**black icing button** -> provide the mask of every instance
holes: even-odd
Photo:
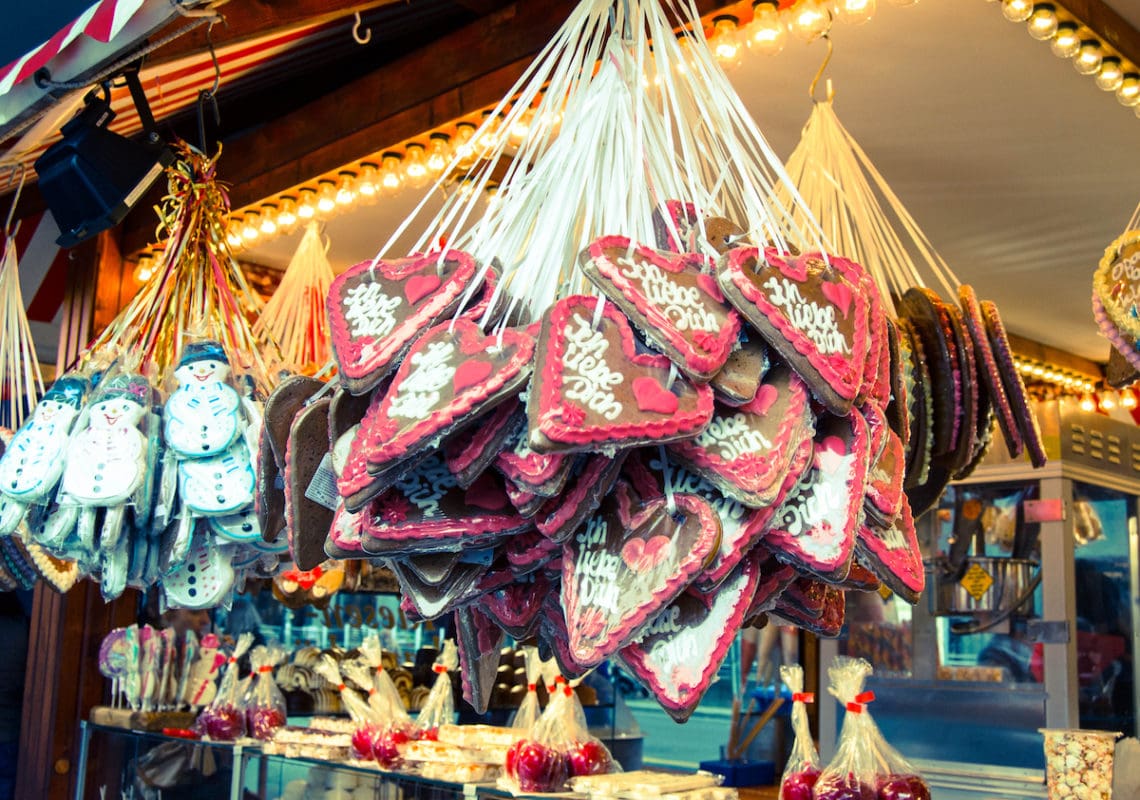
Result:
[[[196,565],[192,562],[187,565],[187,570],[191,572],[194,572],[196,568]]]
[[[189,588],[187,592],[187,593],[190,597],[194,597],[197,593],[196,589],[193,588]]]
[[[219,504],[224,504],[225,502],[225,497],[222,495],[218,495],[216,499]]]

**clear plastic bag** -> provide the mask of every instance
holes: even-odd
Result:
[[[862,713],[864,725],[867,729],[876,769],[874,786],[877,800],[931,800],[930,787],[913,766],[885,739],[869,711],[865,709]]]
[[[386,768],[394,768],[403,764],[403,745],[415,737],[415,731],[406,713],[399,717],[393,715],[393,708],[388,700],[377,701],[378,691],[375,687],[370,669],[360,662],[345,662],[343,666],[343,674],[359,685],[366,687],[368,692],[368,707],[371,712],[371,720],[366,730],[360,733],[361,743],[367,742],[371,756],[377,763]]]
[[[251,651],[250,660],[253,673],[253,680],[246,708],[246,719],[249,736],[263,741],[272,739],[275,732],[286,724],[286,701],[273,676],[273,670],[286,658],[286,651],[279,645],[257,646]]]
[[[233,650],[228,658],[214,699],[200,714],[197,721],[198,730],[210,739],[224,741],[232,741],[244,736],[246,732],[245,717],[242,707],[242,683],[239,672],[238,661],[250,648],[253,642],[253,633],[243,633],[238,638]]]
[[[437,741],[439,726],[454,723],[454,696],[450,674],[458,665],[458,653],[455,641],[445,639],[440,653],[433,667],[437,677],[415,721],[415,725],[419,732],[418,738]]]
[[[313,667],[315,672],[331,684],[339,693],[345,709],[355,724],[355,728],[351,740],[351,748],[353,757],[360,760],[378,760],[376,757],[384,727],[382,722],[374,709],[352,689],[345,685],[337,660],[330,654],[325,653]],[[388,759],[394,763],[385,766],[392,766],[398,759]]]
[[[570,776],[568,755],[572,742],[567,719],[573,720],[573,710],[570,706],[569,699],[561,689],[564,680],[559,676],[550,695],[546,708],[527,736],[515,742],[507,751],[501,784],[509,791],[527,794],[561,792]]]
[[[563,691],[568,709],[558,724],[564,724],[569,732],[568,738],[569,742],[566,754],[568,771],[570,779],[594,775],[608,774],[621,771],[621,767],[604,744],[589,732],[585,711],[574,688],[580,680],[566,684]]]
[[[814,800],[876,800],[875,782],[876,766],[869,717],[865,712],[865,704],[874,698],[863,690],[865,680],[872,670],[871,665],[865,660],[840,656],[836,658],[828,670],[830,684],[829,691],[847,710],[843,721],[836,754],[820,775],[815,785],[813,794]]]
[[[525,695],[513,717],[511,726],[520,732],[520,736],[524,736],[531,730],[541,714],[538,691],[538,684],[542,677],[542,670],[543,664],[539,659],[537,648],[530,646],[525,646],[521,648],[523,654],[527,683],[527,690]]]
[[[391,719],[393,724],[409,729],[414,726],[396,686],[391,676],[383,665],[383,650],[379,636],[372,632],[362,643],[359,648],[365,662],[373,671],[373,683],[376,691],[369,694],[369,702],[378,713]]]
[[[806,704],[814,701],[814,695],[803,691],[804,679],[802,665],[782,665],[780,669],[781,678],[792,694],[791,722],[795,738],[780,784],[780,800],[812,800],[813,788],[821,774],[821,763],[810,732]]]

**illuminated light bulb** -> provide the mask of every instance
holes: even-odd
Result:
[[[404,176],[408,185],[414,188],[420,188],[426,185],[429,179],[429,173],[425,161],[425,147],[417,142],[406,145],[403,169]]]
[[[473,176],[465,175],[460,178],[458,186],[458,193],[463,197],[469,197],[474,193],[475,187],[475,180]]]
[[[1119,103],[1126,107],[1137,107],[1140,102],[1140,73],[1132,72],[1128,72],[1123,75],[1121,83],[1116,92],[1116,97]]]
[[[426,163],[427,168],[433,177],[437,177],[443,173],[449,163],[451,156],[449,144],[451,138],[445,133],[438,132],[430,134],[428,157]]]
[[[318,215],[327,216],[331,214],[336,208],[336,183],[330,179],[320,179],[318,182],[316,208]]]
[[[1085,382],[1083,386],[1085,392],[1092,393],[1095,387],[1093,383],[1089,382]]]
[[[842,0],[839,4],[839,16],[845,22],[854,25],[860,25],[870,21],[876,10],[876,0]]]
[[[1079,405],[1080,409],[1085,412],[1092,412],[1096,410],[1096,403],[1091,393],[1087,389],[1082,396]]]
[[[1032,12],[1028,20],[1028,32],[1031,37],[1039,41],[1047,41],[1053,38],[1058,32],[1059,24],[1055,6],[1051,3],[1038,3],[1033,6]]]
[[[334,199],[337,206],[345,207],[350,205],[356,200],[355,184],[357,176],[355,172],[348,170],[338,172],[339,179]]]
[[[297,215],[300,220],[308,220],[312,219],[316,216],[317,206],[316,190],[306,187],[300,189],[298,193],[299,197],[297,208]]]
[[[1114,92],[1121,86],[1124,75],[1120,58],[1113,56],[1109,56],[1102,59],[1099,71],[1095,79],[1096,86],[1104,91]]]
[[[247,242],[254,242],[260,237],[260,220],[257,211],[246,211],[243,218],[244,222],[241,231],[243,239]]]
[[[456,124],[456,133],[454,139],[454,154],[458,159],[460,167],[467,168],[473,164],[477,156],[475,135],[477,128],[472,122],[461,122]]]
[[[241,250],[244,246],[244,240],[241,231],[241,227],[240,223],[234,223],[227,232],[226,239],[227,243],[232,250]]]
[[[1079,74],[1086,75],[1092,75],[1098,73],[1103,59],[1103,54],[1099,42],[1093,38],[1081,42],[1073,61],[1074,67]]]
[[[154,275],[155,260],[153,256],[149,254],[141,254],[138,260],[134,274],[137,281],[144,283],[150,279]]]
[[[380,190],[378,183],[378,165],[372,162],[362,162],[360,166],[360,173],[355,188],[356,193],[361,200],[366,203],[374,202],[378,197]]]
[[[783,20],[780,16],[776,0],[760,0],[753,5],[754,18],[747,31],[747,44],[750,49],[764,55],[775,56],[783,50],[787,36],[787,30]]]
[[[1105,391],[1100,398],[1100,408],[1105,411],[1111,411],[1116,408],[1118,403],[1116,393],[1113,391]]]
[[[1120,395],[1120,404],[1124,409],[1131,410],[1136,408],[1138,404],[1138,399],[1134,391],[1130,388],[1125,388]]]
[[[1034,365],[1032,368],[1031,373],[1034,377],[1042,377],[1045,371],[1044,368],[1038,365]]]
[[[718,15],[713,22],[713,33],[709,40],[710,45],[715,56],[723,65],[733,65],[737,63],[741,48],[738,33],[738,19],[731,15]]]
[[[508,132],[508,142],[510,146],[516,148],[520,147],[529,135],[533,121],[534,115],[533,109],[527,108],[511,125]]]
[[[828,7],[818,0],[802,0],[790,9],[789,28],[796,36],[806,42],[810,42],[821,36],[830,29],[831,21],[831,13]]]
[[[278,209],[276,203],[266,203],[261,206],[260,212],[261,220],[259,228],[260,233],[268,237],[274,236],[277,232],[277,224],[276,220]]]
[[[501,115],[497,115],[491,110],[482,111],[482,121],[479,129],[480,133],[476,141],[476,153],[479,157],[483,157],[497,148],[500,143],[503,124]]]
[[[1051,50],[1054,55],[1063,58],[1073,58],[1079,50],[1081,45],[1081,40],[1078,34],[1078,26],[1070,21],[1059,24],[1051,45]]]
[[[1002,12],[1004,17],[1011,22],[1024,22],[1028,20],[1033,13],[1034,7],[1032,0],[1002,0]]]
[[[298,222],[297,207],[297,201],[295,196],[291,195],[282,195],[280,208],[277,214],[276,221],[277,226],[280,231],[287,234],[295,228]]]
[[[393,196],[400,191],[404,183],[402,164],[403,158],[399,153],[387,152],[381,156],[380,185],[381,191],[388,196]]]

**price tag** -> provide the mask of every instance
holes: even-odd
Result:
[[[960,585],[977,601],[981,599],[994,583],[993,577],[983,568],[976,563],[970,567],[959,581]]]
[[[340,498],[336,482],[336,476],[332,468],[332,460],[331,453],[325,453],[305,492],[306,497],[330,510],[336,511]]]

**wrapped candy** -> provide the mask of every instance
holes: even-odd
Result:
[[[829,690],[846,708],[836,754],[820,775],[814,787],[813,800],[876,800],[875,780],[876,768],[871,730],[864,706],[873,699],[873,693],[863,691],[865,680],[872,670],[871,665],[865,660],[839,656],[828,669],[830,683]]]
[[[868,710],[862,711],[863,723],[867,729],[872,751],[874,755],[876,800],[930,800],[931,796],[929,786],[916,770],[884,737]]]
[[[569,748],[566,754],[568,770],[570,779],[594,775],[608,774],[622,770],[606,746],[596,737],[590,734],[583,707],[574,687],[580,681],[574,681],[566,684],[563,690],[567,708],[563,719],[550,723],[564,725],[569,732]]]
[[[338,663],[332,655],[324,654],[314,667],[314,671],[334,686],[338,690],[345,708],[355,725],[351,741],[353,757],[360,760],[375,760],[383,766],[392,767],[399,763],[399,754],[390,752],[382,737],[385,731],[379,717],[373,708],[344,683]],[[395,747],[399,742],[392,741],[388,743]]]
[[[243,633],[238,638],[233,650],[227,660],[226,666],[213,701],[199,715],[197,723],[200,732],[211,739],[223,741],[232,741],[244,736],[246,731],[245,720],[241,702],[242,694],[242,683],[237,662],[253,645],[253,633]]]
[[[391,676],[385,668],[383,662],[383,650],[379,637],[376,633],[371,633],[364,640],[359,648],[364,660],[373,671],[374,692],[369,692],[369,702],[378,713],[391,719],[393,724],[410,729],[413,725],[395,684]]]
[[[803,691],[804,678],[802,665],[782,665],[780,671],[782,680],[792,693],[793,705],[791,715],[791,722],[795,738],[780,784],[780,800],[812,800],[813,788],[820,775],[820,760],[810,733],[806,705],[814,701],[814,695]]]
[[[569,753],[573,744],[574,712],[567,694],[573,692],[560,676],[555,680],[548,705],[528,735],[514,743],[507,751],[502,782],[505,788],[513,792],[530,793],[561,792],[570,776]]]
[[[522,648],[527,682],[527,690],[525,695],[513,717],[512,727],[519,731],[521,736],[530,731],[540,716],[540,707],[537,689],[538,682],[542,677],[541,673],[543,665],[538,656],[537,648],[528,645]]]
[[[440,654],[432,668],[437,677],[414,723],[420,734],[419,738],[434,740],[438,739],[438,730],[440,726],[454,722],[454,698],[451,680],[449,673],[458,666],[458,653],[455,641],[445,639]]]
[[[279,645],[257,646],[251,653],[250,659],[253,672],[253,681],[246,706],[246,720],[249,734],[254,738],[265,741],[272,738],[275,731],[286,724],[286,704],[284,696],[273,678],[273,669],[286,658],[286,651]]]
[[[202,637],[197,655],[190,670],[183,698],[184,703],[194,710],[211,703],[216,696],[215,677],[226,662],[226,658],[220,651],[220,642],[216,634],[210,633]]]

